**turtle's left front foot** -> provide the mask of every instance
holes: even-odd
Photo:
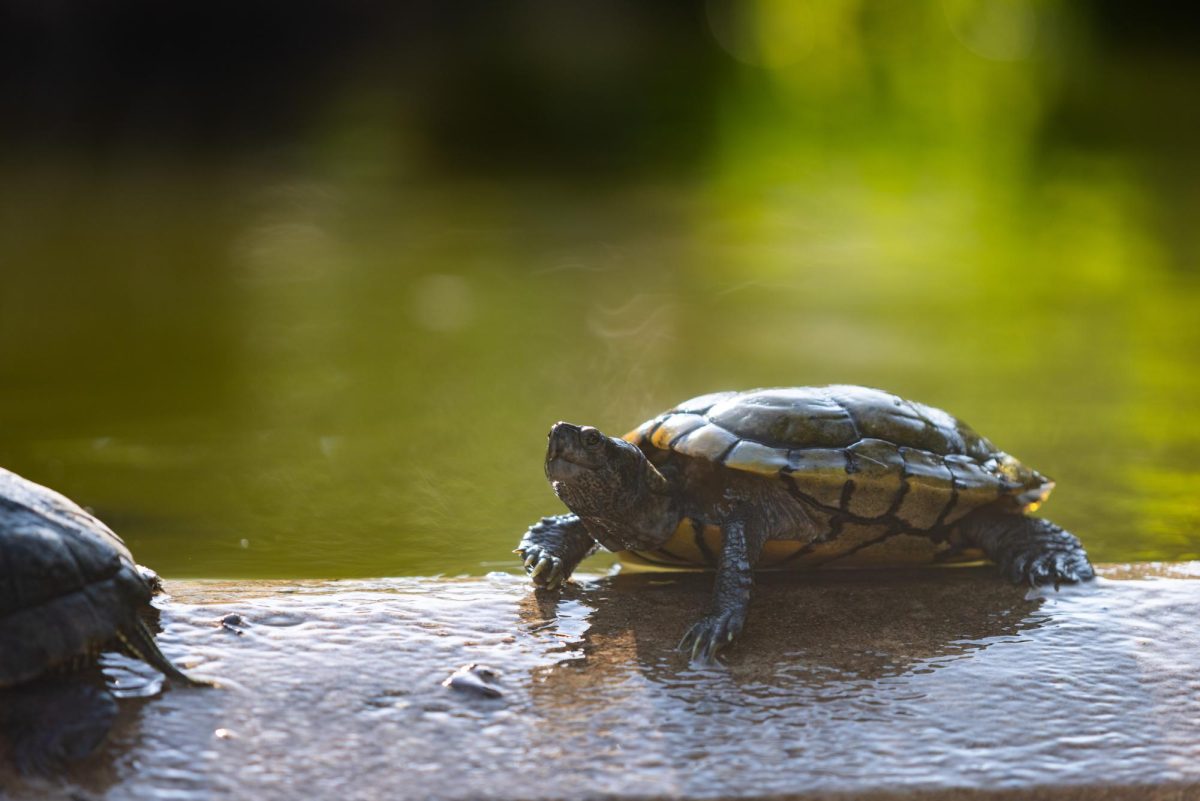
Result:
[[[716,654],[723,648],[733,642],[743,629],[746,613],[744,609],[731,609],[707,615],[692,626],[681,640],[678,650],[686,653],[690,651],[690,660],[700,664],[710,664],[714,662]]]

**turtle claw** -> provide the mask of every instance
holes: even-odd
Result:
[[[1028,586],[1032,588],[1053,585],[1056,590],[1062,585],[1086,581],[1096,577],[1086,552],[1078,538],[1051,522],[1038,518],[1009,514],[985,515],[964,524],[964,532],[967,539],[981,548],[996,564],[1001,574],[1014,584]]]
[[[1057,592],[1063,584],[1073,584],[1094,578],[1094,570],[1081,549],[1059,549],[1055,548],[1035,553],[1026,553],[1015,556],[1004,571],[1014,584],[1026,584],[1032,589],[1052,585]]]
[[[529,574],[531,578],[536,579],[544,573],[552,569],[553,561],[553,557],[546,556],[542,556],[533,568]]]
[[[717,653],[735,640],[742,630],[746,614],[739,610],[729,610],[708,615],[696,623],[686,632],[676,649],[690,655],[690,662],[701,665],[714,664]]]
[[[581,560],[597,547],[595,542],[587,533],[581,521],[573,514],[543,518],[528,529],[516,549],[522,561],[525,570],[538,590],[558,590],[570,576]]]
[[[551,554],[545,549],[537,545],[529,545],[522,549],[518,549],[524,557],[523,564],[527,573],[538,589],[555,590],[561,586],[566,577],[562,558]]]

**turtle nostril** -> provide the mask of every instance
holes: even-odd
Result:
[[[562,422],[557,422],[551,429],[548,436],[548,458],[554,458],[560,455],[566,448],[566,435],[569,429],[569,425]]]
[[[548,458],[553,458],[574,450],[579,447],[579,427],[569,423],[560,421],[552,426],[549,434],[548,451]]]

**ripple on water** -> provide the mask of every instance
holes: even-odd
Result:
[[[1030,595],[968,570],[948,575],[859,575],[763,581],[744,641],[719,668],[689,668],[672,647],[709,592],[704,576],[655,581],[629,576],[581,582],[556,599],[540,598],[511,576],[464,580],[407,579],[294,584],[172,583],[177,599],[163,604],[162,649],[196,673],[222,680],[222,689],[160,688],[156,674],[123,657],[105,657],[105,673],[123,696],[121,715],[103,753],[74,769],[61,791],[112,799],[313,798],[562,798],[583,787],[594,794],[712,797],[742,793],[749,775],[756,793],[954,787],[996,788],[1054,784],[1200,782],[1200,583],[1179,579],[1098,582],[1090,588]],[[502,671],[504,697],[486,700],[440,686],[450,672],[474,661]],[[234,613],[246,624],[241,636],[219,624]]]

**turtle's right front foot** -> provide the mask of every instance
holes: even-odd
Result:
[[[595,548],[595,544],[577,516],[573,513],[543,518],[528,529],[515,551],[522,559],[526,572],[538,588],[556,590],[567,580],[582,559]]]
[[[542,589],[553,590],[558,589],[570,574],[564,571],[562,559],[556,556],[539,546],[531,545],[527,550],[518,548],[517,553],[523,557],[523,562],[527,573],[535,585]]]

